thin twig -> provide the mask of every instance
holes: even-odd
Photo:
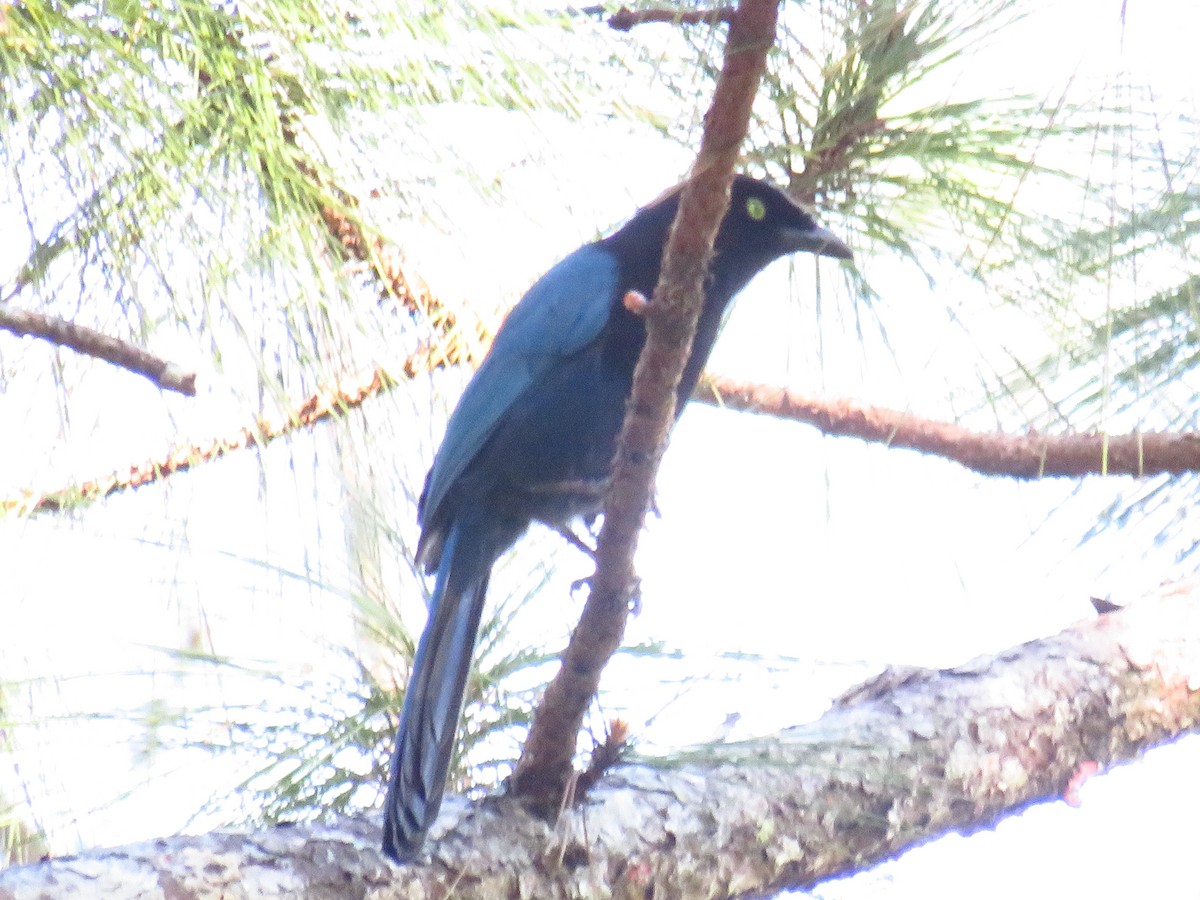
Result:
[[[175,391],[188,396],[195,396],[196,373],[185,371],[175,364],[154,355],[128,342],[60,318],[26,310],[19,310],[6,305],[0,307],[0,328],[20,336],[31,336],[107,362],[145,377],[162,389]]]
[[[975,432],[951,423],[924,419],[911,413],[857,404],[852,401],[808,397],[781,388],[717,378],[699,386],[693,398],[709,404],[805,422],[832,436],[848,436],[939,456],[985,475],[1028,479],[1098,475],[1130,475],[1139,477],[1200,471],[1200,436],[1199,432],[1047,435],[1031,432],[1021,435]]]
[[[650,23],[666,23],[678,25],[733,23],[736,10],[731,6],[719,6],[711,9],[683,10],[668,7],[633,10],[624,6],[606,20],[610,28],[620,31],[630,31],[634,26]]]
[[[205,444],[189,444],[176,447],[161,457],[130,466],[125,470],[50,492],[28,494],[22,497],[0,500],[0,515],[12,513],[22,515],[72,508],[101,499],[112,494],[157,482],[167,476],[222,457],[235,451],[261,447],[297,429],[310,427],[327,418],[343,415],[350,409],[361,405],[364,400],[390,389],[396,382],[381,368],[312,395],[294,409],[281,421],[271,422],[261,419],[223,438],[214,439]]]

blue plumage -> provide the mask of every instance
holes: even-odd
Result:
[[[478,452],[509,408],[555,365],[597,339],[609,316],[609,300],[618,275],[615,257],[593,244],[577,249],[538,280],[511,311],[494,338],[493,346],[463,393],[447,425],[442,446],[427,477],[422,504],[423,510],[438,510],[449,488]]]
[[[440,806],[490,573],[495,560],[536,520],[558,527],[577,516],[600,512],[636,363],[645,338],[644,322],[622,303],[629,290],[650,297],[658,280],[663,248],[680,199],[678,188],[643,209],[613,235],[576,250],[544,275],[512,310],[451,417],[420,499],[418,560],[437,575],[428,618],[406,694],[389,781],[385,810],[384,853],[401,862],[417,852]],[[846,259],[851,251],[775,187],[740,175],[733,182],[730,208],[719,230],[695,341],[679,387],[678,412],[689,397],[712,348],[729,301],[766,265],[785,254],[802,251]]]

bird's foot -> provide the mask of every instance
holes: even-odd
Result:
[[[562,525],[555,528],[558,534],[564,538],[569,543],[594,560],[596,555],[596,550],[594,546],[590,545],[580,537],[573,532],[569,527]]]
[[[628,607],[631,614],[638,615],[642,609],[641,581],[640,577],[635,576],[630,588],[628,599]],[[572,596],[585,586],[591,587],[594,575],[577,579],[571,583],[570,590]]]
[[[635,575],[629,591],[628,606],[630,613],[635,616],[640,614],[642,607],[641,578]]]

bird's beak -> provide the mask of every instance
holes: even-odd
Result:
[[[792,252],[809,252],[817,255],[846,260],[853,259],[853,252],[847,244],[826,229],[814,224],[811,228],[800,230],[787,229],[785,239]]]

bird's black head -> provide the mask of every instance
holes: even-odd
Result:
[[[718,232],[710,271],[718,286],[716,294],[727,300],[737,293],[761,270],[780,257],[801,251],[842,259],[851,259],[853,254],[846,244],[818,224],[806,210],[773,185],[744,175],[736,175],[732,183],[730,206]],[[626,225],[602,241],[620,260],[624,269],[623,289],[636,289],[649,296],[656,284],[668,231],[676,213],[683,185],[679,185],[639,211]]]
[[[729,279],[728,291],[734,295],[759,271],[779,257],[801,251],[841,259],[851,259],[854,254],[846,244],[816,222],[807,211],[776,187],[744,175],[736,175],[732,184],[730,207],[722,223],[715,243],[712,270],[717,276]]]
[[[728,304],[761,270],[780,257],[800,251],[842,259],[852,259],[850,248],[833,234],[817,224],[810,214],[776,187],[744,175],[734,176],[730,205],[718,232],[693,348],[680,383],[680,409],[691,392],[713,346]],[[613,312],[608,324],[608,348],[632,371],[645,336],[643,318],[626,309],[624,302],[628,291],[636,291],[649,298],[656,287],[669,230],[676,214],[683,185],[679,185],[639,211],[627,224],[597,244],[616,259],[618,274],[610,302]]]

